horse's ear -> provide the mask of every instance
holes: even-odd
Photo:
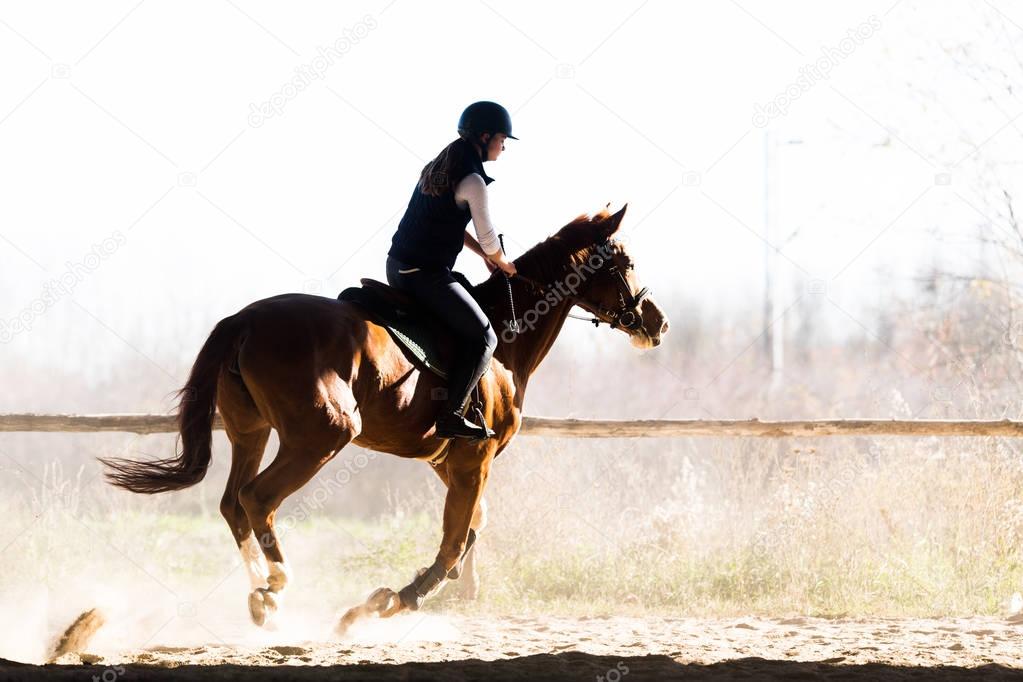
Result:
[[[603,238],[608,239],[612,237],[618,230],[627,208],[627,202],[622,208],[615,213],[611,215],[601,223],[600,233]]]

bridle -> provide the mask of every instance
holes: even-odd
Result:
[[[639,309],[642,301],[651,294],[649,288],[643,287],[638,292],[633,293],[621,268],[608,257],[596,269],[602,268],[606,262],[611,261],[608,271],[612,276],[617,287],[618,303],[617,308],[608,308],[577,297],[577,305],[596,311],[590,318],[569,313],[569,317],[590,322],[596,327],[603,323],[614,329],[619,327],[631,331],[638,331],[642,326],[642,315]],[[543,297],[554,288],[552,284],[543,285],[528,277],[516,273],[515,277],[521,279]],[[514,306],[509,279],[506,274],[506,279],[509,283],[508,290],[513,324],[515,323]],[[601,250],[606,253],[610,251],[614,241],[608,238],[601,246]],[[632,269],[634,265],[628,264],[625,269]]]
[[[611,329],[621,327],[630,331],[636,331],[642,327],[642,316],[639,308],[643,300],[651,294],[649,288],[644,287],[634,294],[629,286],[625,276],[617,264],[612,262],[608,271],[613,276],[618,287],[618,309],[610,309],[588,302],[583,301],[589,307],[598,312],[590,318],[569,313],[569,317],[592,322],[596,328],[602,323],[608,324]],[[634,265],[630,264],[625,267],[632,270]]]

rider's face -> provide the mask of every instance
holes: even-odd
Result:
[[[486,160],[491,161],[496,160],[504,150],[504,142],[507,137],[504,133],[497,133],[488,139],[487,146],[487,155]]]

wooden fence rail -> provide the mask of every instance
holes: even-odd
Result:
[[[593,438],[678,437],[698,436],[709,437],[768,437],[869,436],[997,436],[1014,437],[1023,436],[1023,422],[1010,420],[991,421],[971,420],[889,420],[855,419],[777,421],[684,419],[678,420],[611,420],[565,419],[525,416],[519,434],[530,436]],[[176,415],[128,414],[105,414],[85,415],[63,414],[0,414],[0,432],[91,432],[110,431],[142,434],[171,433],[177,430]],[[222,421],[217,414],[214,428],[223,429]]]

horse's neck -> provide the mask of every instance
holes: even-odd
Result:
[[[494,321],[499,342],[494,356],[512,372],[518,393],[523,394],[530,377],[544,359],[557,338],[572,306],[571,301],[559,295],[551,303],[551,298],[534,291],[520,280],[512,277],[512,286],[516,315],[520,321],[521,330],[513,335],[505,323],[509,316],[508,295],[507,287],[503,283],[490,289],[496,313]]]

